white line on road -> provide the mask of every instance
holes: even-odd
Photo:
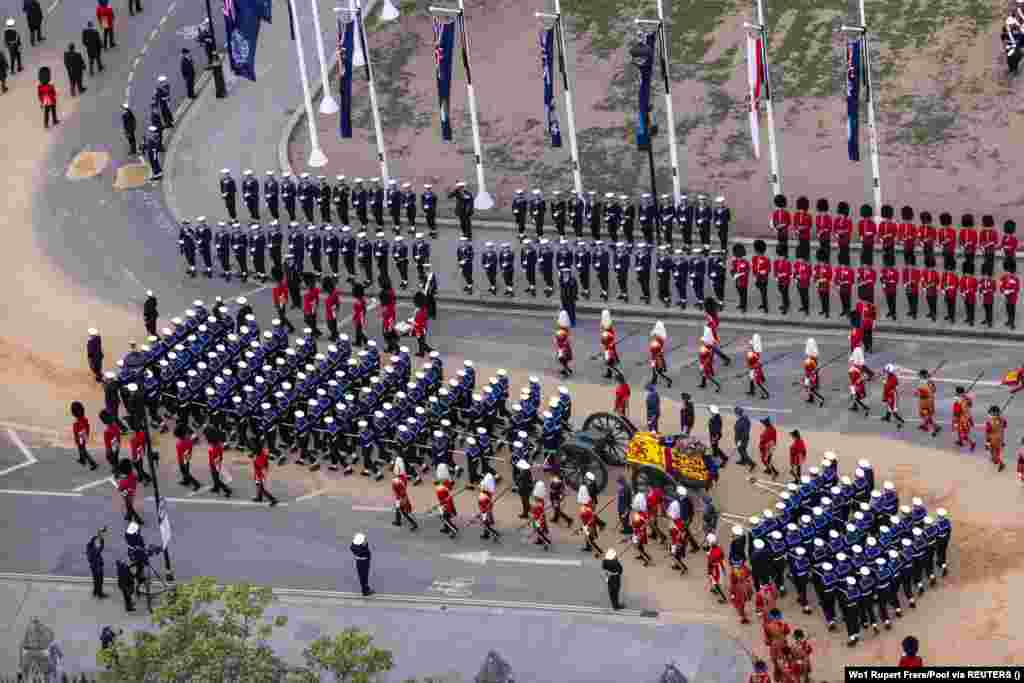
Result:
[[[48,7],[46,11],[47,15],[52,14],[52,12],[56,9],[60,2],[60,0],[54,0]]]
[[[318,497],[327,493],[327,489],[320,489],[307,494],[306,494],[295,499],[295,503]]]
[[[172,14],[176,7],[176,0],[175,1],[170,3],[167,10],[168,14]]]
[[[134,74],[134,69],[138,67],[141,62],[141,57],[137,56],[133,61],[133,72],[129,75],[129,79],[130,81]]]
[[[31,495],[58,497],[82,497],[83,493],[31,490],[5,489],[0,489],[0,494],[23,495],[33,496]]]
[[[391,512],[394,508],[390,506],[367,506],[353,505],[351,508],[352,511],[357,512]]]
[[[125,90],[125,96],[124,98],[126,101],[131,99],[131,95],[132,89],[130,85],[128,85]]]
[[[958,384],[967,386],[973,383],[977,386],[996,387],[1004,386],[1001,382],[980,380],[957,378],[946,378],[932,378],[932,381],[937,383]],[[911,380],[917,379],[917,376],[913,374],[902,374],[898,377],[902,379]]]
[[[31,452],[18,435],[13,429],[8,428],[7,431],[8,436],[14,445],[19,449],[26,460],[23,462],[0,471],[0,477],[12,472],[32,465],[39,461]]]
[[[466,562],[479,565],[485,565],[489,561],[519,564],[528,564],[552,566],[574,566],[579,567],[583,565],[583,560],[569,560],[553,558],[510,556],[492,556],[489,551],[477,551],[442,555],[442,557]]]
[[[159,25],[162,26],[165,24],[169,17],[169,14],[165,14],[159,21]]]
[[[0,421],[0,427],[4,428],[47,435],[59,439],[61,432],[56,429],[37,426],[29,425],[7,421]]]
[[[168,497],[163,497],[164,501],[180,503],[201,503],[225,505],[236,506],[257,506],[268,507],[268,503],[245,500],[217,499],[189,498]],[[288,506],[288,502],[282,502],[275,507],[284,507]],[[147,500],[153,500],[153,496],[145,498]]]
[[[150,33],[148,39],[148,41],[153,41],[151,40],[155,39],[159,32],[159,28],[154,28]]]
[[[79,492],[87,490],[106,483],[110,483],[110,485],[116,487],[117,485],[112,476],[106,478],[94,481],[77,487],[72,490],[75,492]]]
[[[783,409],[763,408],[755,406],[740,406],[746,411],[756,412],[777,413],[788,414],[794,411],[791,409]],[[715,405],[721,409],[732,409],[736,406],[720,404],[713,404],[695,403],[695,407],[702,407],[706,408],[711,405]]]
[[[140,55],[145,55],[147,52],[149,47],[149,43],[147,41],[142,47],[140,51]]]

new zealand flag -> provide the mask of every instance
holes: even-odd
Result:
[[[338,23],[338,55],[341,72],[340,81],[340,113],[339,132],[341,138],[353,138],[352,119],[352,97],[354,37],[355,21],[351,20],[344,22],[339,18]]]
[[[543,78],[544,104],[548,131],[551,138],[551,144],[553,148],[560,148],[562,144],[560,129],[555,102],[553,65],[555,54],[555,47],[554,42],[555,28],[551,27],[540,31],[541,62]]]
[[[441,132],[442,140],[450,142],[453,138],[450,117],[450,100],[453,65],[453,55],[455,32],[455,22],[446,22],[435,16],[433,23],[435,50],[434,50],[437,86],[439,99]]]
[[[270,22],[269,2],[265,0],[224,0],[223,7],[226,41],[231,69],[237,75],[255,81],[255,55],[261,19]]]

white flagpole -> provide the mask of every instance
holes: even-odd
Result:
[[[303,44],[300,30],[295,31],[295,43],[299,67],[301,84],[303,89],[305,107],[311,142],[311,150],[308,165],[315,168],[323,167],[328,163],[328,159],[321,148],[319,142],[308,79],[307,75]],[[298,28],[298,14],[295,0],[289,0],[293,15],[296,19],[296,25]]]
[[[375,78],[366,38],[363,14],[360,1],[356,0],[356,19],[361,49],[366,59],[365,65],[368,77],[371,106],[375,129],[375,134],[382,179],[385,186],[390,178],[378,101],[375,85]]]
[[[756,40],[752,34],[748,32],[746,36],[748,83],[749,113],[749,121],[752,145],[755,159],[760,159],[760,145],[759,114],[756,94],[757,82],[757,55]]]
[[[861,25],[864,29],[862,36],[863,51],[862,58],[864,64],[865,78],[865,83],[867,87],[867,109],[869,146],[872,166],[872,184],[875,214],[875,220],[879,216],[882,203],[882,194],[880,182],[880,163],[878,143],[878,132],[876,123],[875,102],[875,91],[871,79],[871,72],[868,41],[868,35],[866,24],[865,1],[860,0],[859,4]]]
[[[331,91],[320,20],[319,9],[317,0],[311,0],[312,11],[314,22],[315,35],[317,50],[319,58],[322,83],[322,97],[319,110],[321,114],[328,115],[339,112],[339,106],[331,93]]]
[[[761,27],[763,64],[765,71],[765,83],[767,90],[765,100],[769,131],[768,132],[771,169],[771,181],[773,197],[782,193],[782,186],[779,165],[779,155],[774,116],[774,90],[771,83],[770,66],[768,59],[768,33],[766,27],[762,0],[757,0],[758,23]]]
[[[469,63],[463,63],[467,78],[467,93],[470,109],[478,189],[474,203],[474,208],[481,210],[492,209],[495,203],[493,197],[487,192],[486,188],[483,163],[482,146],[479,128],[479,119],[474,87],[471,78],[471,72]],[[459,12],[458,17],[465,47],[464,62],[468,62],[469,52],[469,40],[465,17],[465,0],[459,0]]]
[[[672,170],[673,191],[675,205],[679,205],[681,198],[681,180],[679,172],[679,164],[673,104],[670,90],[669,55],[667,31],[663,4],[663,0],[658,0],[657,4],[658,16],[661,23],[660,29],[665,71],[664,77],[665,85],[665,101],[670,150],[670,162]]]
[[[571,159],[573,168],[574,188],[578,194],[582,194],[583,188],[581,170],[576,132],[574,105],[567,68],[562,72],[565,100],[566,114],[568,126]],[[567,61],[566,44],[564,29],[564,23],[561,11],[560,0],[554,0],[555,13],[557,17],[559,40],[559,48],[561,52],[563,67]]]
[[[361,45],[356,40],[353,55],[353,67],[362,67],[366,64]],[[355,16],[357,9],[356,4],[356,0],[349,0],[348,5],[351,16]]]

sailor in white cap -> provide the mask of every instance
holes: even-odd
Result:
[[[102,383],[104,380],[102,367],[104,356],[101,337],[97,328],[93,327],[88,329],[87,350],[87,357],[89,366],[97,383]]]
[[[602,569],[605,574],[607,582],[609,598],[613,609],[618,610],[625,608],[620,600],[620,596],[623,568],[622,563],[618,560],[616,551],[610,548],[605,553],[602,563]]]
[[[317,196],[317,187],[313,184],[311,176],[307,171],[300,175],[300,179],[297,188],[297,198],[308,223],[315,223],[315,218],[314,208]]]
[[[237,191],[237,187],[234,179],[231,175],[230,169],[225,168],[221,170],[220,187],[221,195],[226,207],[229,216],[232,221],[237,220],[236,199]]]
[[[371,564],[371,552],[365,534],[361,533],[356,533],[353,539],[350,549],[355,560],[356,568],[363,596],[367,597],[372,595],[376,592],[369,586],[369,576]]]

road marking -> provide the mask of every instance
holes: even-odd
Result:
[[[741,406],[744,411],[759,412],[774,413],[789,414],[794,411],[791,409],[785,409],[763,408],[755,406]],[[732,409],[736,406],[721,404],[713,404],[695,403],[695,407],[702,407],[706,408],[711,405],[715,405],[720,409]]]
[[[48,7],[46,11],[47,15],[52,14],[52,13],[57,7],[60,4],[60,0],[54,0]]]
[[[169,17],[169,14],[165,14],[159,21],[159,25],[162,26],[165,24]]]
[[[199,503],[214,504],[236,506],[258,506],[267,507],[268,503],[245,500],[217,499],[187,498],[171,497],[163,497],[163,501],[181,503]],[[285,507],[289,505],[287,502],[282,502],[275,507]],[[152,495],[145,500],[153,500]]]
[[[116,488],[117,484],[111,476],[76,487],[72,490],[75,492],[81,492],[109,482],[111,486]]]
[[[201,486],[200,488],[188,494],[188,498],[192,498],[200,494],[211,490],[211,487],[207,486]]]
[[[153,41],[151,40],[155,39],[159,32],[159,28],[154,28],[150,33],[148,39],[148,41]]]
[[[144,44],[140,51],[140,55],[144,55],[148,52],[149,42],[145,43]]]
[[[129,84],[133,81],[135,73],[134,70],[129,73],[127,80]]]
[[[61,432],[56,429],[36,426],[6,421],[0,421],[0,427],[16,430],[48,435],[49,436],[53,436],[58,439],[60,438]]]
[[[141,62],[141,58],[142,57],[138,56],[133,60],[133,71],[129,76],[129,80],[131,80],[134,76],[134,69],[138,67]]]
[[[176,7],[176,0],[175,1],[170,3],[168,7],[167,13],[169,14],[173,13]]]
[[[15,446],[19,449],[26,460],[23,462],[0,471],[0,477],[7,474],[32,465],[39,461],[31,452],[18,435],[13,429],[8,428],[7,433],[9,438]]]
[[[0,494],[23,495],[32,495],[58,497],[82,497],[83,493],[32,490],[0,489]]]
[[[967,386],[973,384],[977,386],[996,387],[1005,386],[1001,382],[969,379],[955,378],[932,378],[932,381],[938,383],[957,384]],[[898,376],[902,379],[912,380],[917,379],[917,374],[902,374]]]
[[[125,90],[125,96],[124,98],[126,101],[131,99],[131,95],[132,89],[130,85],[128,85]]]
[[[489,550],[441,555],[442,557],[484,566],[490,561],[518,564],[530,564],[546,566],[572,566],[579,567],[583,565],[583,560],[569,560],[553,558],[508,556],[492,556]]]
[[[745,516],[729,513],[724,512],[720,512],[720,516],[722,517],[744,522],[748,521],[751,515]]]
[[[445,580],[435,580],[427,590],[430,593],[439,593],[450,598],[467,598],[471,596],[473,592],[468,588],[475,584],[475,578],[453,578]]]
[[[351,508],[352,511],[357,512],[373,512],[377,513],[382,512],[389,512],[395,509],[391,506],[367,506],[353,505]]]
[[[320,489],[296,498],[294,502],[299,502],[307,500],[321,496],[327,493],[327,489]]]

